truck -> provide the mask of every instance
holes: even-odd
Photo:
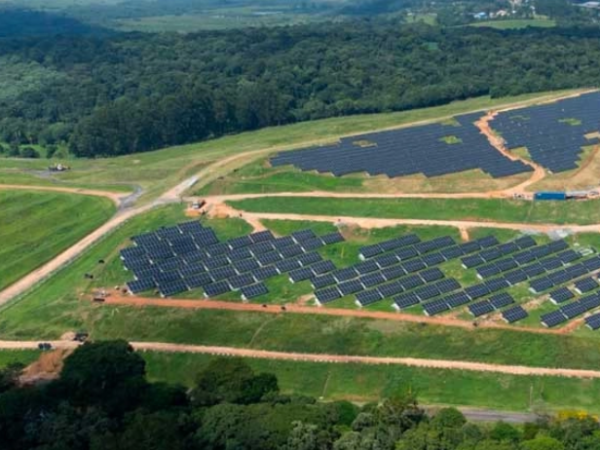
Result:
[[[539,201],[562,201],[567,200],[567,194],[564,192],[536,192],[534,195],[534,200]]]

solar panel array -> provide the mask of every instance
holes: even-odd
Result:
[[[582,152],[582,147],[598,143],[598,139],[586,139],[584,135],[600,130],[600,93],[594,92],[548,104],[535,106],[499,113],[491,123],[493,129],[500,132],[505,141],[508,148],[513,149],[526,146],[533,160],[554,172],[561,172],[575,169]]]
[[[129,291],[134,294],[155,289],[164,297],[170,297],[194,289],[202,288],[206,297],[214,297],[234,291],[240,291],[242,299],[249,300],[268,294],[268,289],[263,281],[287,272],[292,281],[299,281],[313,278],[337,269],[333,262],[325,260],[315,250],[344,240],[339,232],[318,236],[311,230],[301,230],[277,239],[270,231],[259,232],[220,242],[213,230],[195,221],[164,228],[131,238],[135,245],[121,250],[121,258],[126,269],[133,272],[135,279],[127,283]]]
[[[541,323],[545,326],[550,328],[561,324],[567,321],[583,314],[593,309],[600,307],[600,293],[593,293],[573,302],[570,303],[563,306],[558,310],[545,314],[541,316]]]
[[[337,144],[280,153],[271,159],[271,164],[275,166],[292,165],[304,171],[315,171],[341,176],[353,173],[366,173],[370,175],[385,175],[389,177],[397,177],[422,173],[428,177],[438,176],[475,169],[480,169],[495,178],[508,176],[531,171],[531,167],[519,161],[513,161],[503,155],[494,148],[473,123],[483,114],[475,113],[456,117],[457,125],[432,124],[344,138]],[[450,137],[455,143],[445,142]]]
[[[573,265],[565,269],[557,270],[543,277],[536,279],[530,283],[531,289],[534,293],[541,293],[574,280],[595,271],[600,270],[600,256],[597,255]]]

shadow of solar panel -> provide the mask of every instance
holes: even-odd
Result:
[[[551,328],[563,323],[567,321],[567,317],[564,316],[561,311],[552,311],[552,312],[541,315],[541,322],[545,327]]]
[[[586,318],[585,321],[586,325],[592,330],[596,330],[600,328],[600,314],[595,314]]]
[[[257,269],[255,269],[252,273],[255,279],[259,281],[263,281],[265,280],[279,275],[279,273],[277,269],[273,266],[267,266],[265,267],[261,267]]]
[[[406,309],[412,306],[419,304],[420,302],[419,298],[413,293],[404,293],[394,298],[394,303],[398,309]]]
[[[315,293],[316,298],[319,303],[324,304],[331,302],[342,297],[342,295],[339,290],[337,286],[330,286],[332,287],[327,287],[323,289],[317,290]]]
[[[215,297],[226,293],[231,292],[231,287],[227,281],[220,281],[204,286],[203,288],[206,299],[207,298]]]
[[[506,293],[500,293],[492,296],[488,299],[491,305],[496,309],[500,309],[505,307],[516,302],[510,294]]]
[[[423,305],[424,312],[427,316],[431,316],[436,315],[449,310],[450,308],[448,304],[443,300],[436,300]]]
[[[468,309],[471,314],[475,317],[479,317],[483,315],[491,313],[495,310],[491,303],[487,300],[485,300],[480,302],[469,305]]]
[[[596,280],[595,280],[591,277],[587,277],[582,279],[575,282],[575,287],[578,292],[578,293],[582,294],[590,292],[598,288],[598,284]]]
[[[269,293],[267,286],[262,283],[257,283],[257,284],[241,287],[242,300],[247,301],[265,295]]]
[[[188,291],[188,286],[183,282],[184,281],[180,279],[178,280],[162,283],[158,283],[159,294],[163,297],[168,297],[182,293]]]
[[[502,314],[502,318],[509,323],[513,323],[521,320],[526,318],[529,314],[520,306],[516,306],[506,310]]]
[[[376,290],[371,290],[369,291],[364,291],[357,293],[356,297],[357,301],[360,305],[364,307],[375,303],[383,299],[383,296]]]
[[[199,274],[191,275],[184,278],[183,280],[186,284],[189,290],[199,288],[203,288],[214,281],[207,273],[201,273]]]
[[[137,294],[151,289],[154,289],[156,285],[153,279],[148,278],[146,279],[140,279],[133,281],[127,283],[128,290],[133,294]]]

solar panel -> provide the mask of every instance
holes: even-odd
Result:
[[[310,239],[303,241],[300,245],[302,249],[306,252],[312,252],[321,248],[326,244],[320,239],[322,238],[313,238],[315,239]]]
[[[509,323],[513,323],[521,320],[527,317],[528,313],[520,306],[516,306],[506,310],[502,314],[502,318]]]
[[[246,260],[234,261],[233,266],[238,273],[250,272],[251,271],[256,269],[260,267],[259,263],[255,260],[251,259],[244,259]]]
[[[465,287],[465,291],[469,297],[473,300],[480,298],[490,293],[489,288],[482,284],[478,284],[480,285],[473,285],[466,288]]]
[[[398,264],[399,260],[398,259],[395,255],[389,254],[386,254],[375,257],[372,261],[373,261],[381,268],[383,268]]]
[[[444,273],[438,268],[430,268],[425,270],[424,270],[418,274],[426,283],[428,283],[442,279],[445,277]]]
[[[422,261],[429,267],[437,265],[442,263],[445,262],[445,258],[438,252],[434,253],[428,254],[422,257]]]
[[[500,309],[516,302],[510,294],[506,293],[500,293],[492,296],[489,299],[490,304],[496,309]]]
[[[315,263],[322,262],[323,260],[320,254],[315,252],[310,252],[312,253],[308,253],[300,255],[299,255],[297,259],[302,266],[308,266]]]
[[[551,328],[556,326],[567,321],[567,318],[563,315],[561,311],[553,311],[546,314],[541,315],[541,322],[545,327]]]
[[[353,267],[360,275],[365,274],[377,271],[379,270],[379,267],[376,262],[372,260],[368,260],[357,264]]]
[[[323,275],[315,277],[316,278],[311,279],[311,283],[314,289],[320,289],[324,287],[332,285],[336,283],[334,276],[330,273]]]
[[[291,233],[291,237],[299,243],[301,243],[307,240],[313,239],[317,237],[313,230],[309,229],[306,229],[297,231]]]
[[[475,317],[479,317],[483,315],[491,313],[495,310],[491,303],[487,300],[485,300],[480,302],[472,304],[468,308],[471,314]]]
[[[326,234],[322,236],[320,236],[320,238],[326,245],[330,245],[342,242],[345,240],[341,233],[337,232],[333,232],[333,233]]]
[[[243,247],[241,248],[235,249],[228,253],[228,258],[232,261],[237,261],[245,259],[248,259],[253,257],[252,253],[248,247]]]
[[[470,302],[470,297],[463,291],[450,294],[442,299],[447,303],[450,308],[455,308],[461,306]]]
[[[369,288],[383,283],[386,281],[382,274],[378,272],[373,272],[375,273],[371,273],[363,275],[359,277],[360,282],[364,285],[365,288]]]
[[[418,296],[421,301],[429,300],[438,296],[441,294],[440,290],[434,285],[425,285],[415,290],[414,293]]]
[[[395,266],[393,266],[385,268],[381,270],[381,273],[387,281],[397,279],[405,275],[406,275],[406,273],[403,268],[399,265]]]
[[[582,294],[590,292],[598,288],[598,284],[596,280],[591,277],[587,277],[582,279],[575,282],[575,287],[578,293]]]
[[[188,290],[187,286],[181,279],[165,283],[159,283],[158,287],[161,297],[168,297],[182,293]]]
[[[329,260],[324,260],[326,261],[322,261],[316,262],[317,263],[311,265],[310,268],[315,274],[316,275],[320,275],[337,270],[337,268],[333,262]]]
[[[209,271],[208,274],[214,281],[220,281],[232,277],[238,274],[232,266],[223,266],[225,267],[220,267]]]
[[[265,267],[261,267],[253,271],[252,273],[255,279],[259,281],[263,281],[269,278],[276,277],[279,273],[275,267],[276,266],[267,266]]]
[[[207,270],[210,270],[229,265],[229,261],[226,257],[222,256],[217,256],[204,260],[204,264]]]
[[[253,285],[242,287],[241,291],[243,300],[248,300],[253,299],[269,293],[268,288],[263,283],[259,283]]]
[[[405,290],[404,289],[399,281],[394,281],[394,282],[379,286],[377,289],[381,294],[383,298],[388,298],[401,293]]]
[[[521,249],[524,249],[532,247],[538,244],[536,242],[531,236],[525,236],[515,240],[515,244]]]
[[[560,311],[569,319],[576,317],[584,313],[588,309],[580,302],[574,302],[561,307]]]
[[[231,288],[227,281],[220,281],[215,283],[210,284],[203,287],[206,298],[214,297],[230,292]]]
[[[415,288],[424,284],[424,283],[421,278],[417,275],[411,275],[413,276],[408,276],[399,280],[402,286],[405,290],[410,290]]]
[[[343,296],[354,294],[363,290],[364,290],[364,286],[360,281],[356,280],[349,280],[339,284],[338,287]]]
[[[379,244],[375,244],[363,247],[359,250],[359,257],[362,259],[366,259],[371,258],[382,253],[384,253],[384,251],[380,246]]]
[[[202,273],[200,274],[192,275],[185,278],[184,277],[184,281],[190,291],[197,288],[203,288],[214,281],[212,279],[207,273]]]
[[[295,283],[303,281],[308,280],[314,277],[314,272],[308,267],[303,267],[298,269],[294,270],[289,273],[289,280],[293,283]]]
[[[331,302],[342,297],[342,295],[339,290],[337,286],[330,286],[332,287],[327,287],[323,289],[318,290],[314,293],[319,303],[324,304]]]
[[[356,294],[357,300],[361,306],[367,306],[376,302],[380,301],[383,297],[378,290],[371,290],[367,291],[363,291]]]
[[[287,260],[283,260],[276,263],[275,266],[280,273],[283,273],[290,272],[301,267],[301,265],[297,260],[293,259],[285,259]]]
[[[574,298],[574,294],[567,288],[566,287],[562,287],[550,292],[550,299],[555,303],[562,303]]]
[[[299,246],[293,245],[294,246],[289,246],[279,249],[280,254],[285,258],[291,258],[304,254],[304,252],[303,248]]]
[[[504,275],[504,277],[507,282],[511,285],[513,286],[517,284],[521,283],[527,280],[528,279],[527,275],[523,270],[519,269],[516,270],[508,273]]]
[[[545,273],[545,271],[543,267],[538,263],[534,263],[534,264],[524,267],[523,270],[528,277],[531,278],[538,276],[544,273]]]
[[[260,265],[265,266],[273,264],[278,262],[282,260],[283,257],[278,253],[276,252],[268,252],[270,253],[266,253],[256,256],[256,260],[258,261]]]
[[[510,286],[510,283],[503,278],[498,278],[490,280],[489,280],[484,283],[491,293],[501,290]]]
[[[189,233],[200,232],[204,229],[200,222],[196,221],[188,221],[190,222],[185,222],[177,224],[177,226],[182,233]]]
[[[403,261],[408,260],[417,256],[418,254],[417,250],[413,247],[406,247],[393,252],[393,254],[401,261]]]
[[[205,248],[206,253],[210,256],[214,258],[225,254],[229,251],[229,247],[224,243],[216,243]]]
[[[413,293],[406,293],[398,296],[394,299],[394,304],[400,309],[405,309],[418,304],[420,302],[417,296]]]
[[[256,232],[249,235],[250,239],[255,243],[269,241],[276,239],[270,230],[266,230],[264,231]]]
[[[539,293],[543,292],[552,288],[555,284],[547,278],[543,278],[534,280],[530,283],[531,288],[535,291],[533,292]]]
[[[435,286],[439,289],[442,294],[451,292],[460,289],[461,287],[459,283],[456,279],[452,278],[446,278],[435,283]]]
[[[138,279],[140,280],[131,281],[127,283],[128,290],[133,294],[137,294],[154,288],[155,287],[155,283],[153,279]]]
[[[471,255],[473,256],[468,256],[461,259],[462,264],[464,268],[468,269],[473,268],[480,265],[485,263],[486,261],[479,255]]]
[[[585,319],[586,325],[592,330],[596,330],[600,328],[600,314],[595,314],[590,316]]]
[[[229,285],[234,289],[238,289],[242,287],[250,285],[255,283],[256,281],[250,272],[234,276],[228,279]]]
[[[338,282],[346,281],[357,277],[358,274],[354,267],[349,267],[347,268],[339,269],[333,272],[332,273],[332,274]]]
[[[420,260],[410,260],[403,263],[402,264],[402,268],[408,273],[412,273],[417,272],[426,268],[426,265]]]
[[[426,315],[431,316],[444,312],[450,309],[448,304],[442,300],[437,300],[423,305],[423,308]]]
[[[450,247],[440,250],[440,254],[447,260],[449,260],[457,258],[463,255],[464,253],[462,249],[458,246],[452,246],[454,247]]]

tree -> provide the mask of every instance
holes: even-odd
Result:
[[[101,404],[109,408],[113,407],[126,411],[129,405],[141,396],[146,385],[145,378],[145,363],[143,359],[125,340],[116,341],[88,342],[77,348],[71,355],[66,358],[61,374],[59,386],[63,391],[75,404],[86,405]]]
[[[20,363],[11,363],[4,368],[0,370],[0,394],[14,388],[17,384],[18,379],[22,372],[25,366]]]
[[[519,441],[521,437],[519,431],[514,427],[504,422],[498,422],[493,428],[490,432],[490,438],[497,441],[515,443]]]
[[[432,427],[440,429],[449,428],[460,428],[466,423],[466,419],[462,413],[455,408],[443,408],[435,414],[431,422]]]
[[[210,406],[225,402],[243,404],[248,404],[258,402],[268,393],[279,392],[276,376],[269,374],[263,374],[255,375],[253,370],[241,358],[219,358],[210,362],[208,366],[198,375],[196,386],[192,393],[192,398],[195,405],[200,406]]]
[[[33,148],[31,147],[23,147],[20,151],[20,156],[24,158],[35,159],[39,158],[40,156],[39,152]]]
[[[522,447],[525,450],[564,450],[565,448],[564,444],[557,440],[551,437],[547,436],[539,436],[533,439],[523,442]]]

